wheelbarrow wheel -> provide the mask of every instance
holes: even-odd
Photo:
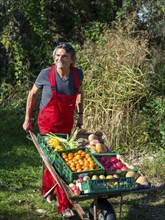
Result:
[[[116,220],[116,217],[115,212],[112,206],[108,201],[108,200],[103,198],[99,198],[97,201],[97,220]],[[89,219],[92,220],[94,219],[94,212],[93,210],[94,202],[93,202],[90,207],[89,212]]]

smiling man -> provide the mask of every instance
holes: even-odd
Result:
[[[25,120],[23,124],[23,128],[25,131],[32,130],[31,118],[37,95],[40,90],[42,91],[40,103],[40,108],[38,116],[38,126],[41,134],[54,133],[62,133],[70,135],[72,130],[74,121],[73,120],[74,111],[76,105],[78,114],[77,121],[77,126],[82,126],[83,122],[83,94],[82,87],[83,73],[81,69],[75,67],[76,57],[76,53],[74,49],[70,43],[60,42],[56,47],[53,52],[54,65],[42,70],[38,76],[31,90],[28,95],[27,101],[26,108]],[[73,211],[71,210],[72,206],[68,200],[65,194],[58,185],[55,189],[56,194],[58,198],[59,206],[58,205],[59,211],[65,218],[70,217],[74,215]],[[56,182],[51,175],[47,168],[44,175],[44,186],[42,191],[43,195],[45,194],[53,187]],[[52,194],[46,198],[49,203],[52,201]]]

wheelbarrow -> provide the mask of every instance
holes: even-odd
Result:
[[[108,199],[114,197],[120,197],[119,206],[119,220],[121,220],[122,210],[123,200],[123,196],[129,193],[146,193],[150,192],[150,189],[139,189],[130,191],[110,192],[106,192],[91,194],[87,194],[75,196],[75,195],[71,189],[67,184],[58,174],[56,170],[52,165],[41,149],[38,143],[36,135],[33,132],[29,131],[30,136],[31,137],[27,136],[28,139],[33,140],[32,141],[37,149],[42,159],[42,163],[43,173],[44,171],[44,167],[46,166],[53,177],[56,181],[57,182],[44,196],[45,198],[53,191],[57,184],[62,188],[62,189],[73,206],[80,218],[80,219],[85,220],[116,220],[116,214],[113,207],[109,201]],[[86,200],[90,200],[92,199],[93,201],[89,209],[89,213],[86,213],[82,208],[79,202],[82,201]]]

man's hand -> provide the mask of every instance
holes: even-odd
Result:
[[[25,120],[23,124],[23,126],[22,126],[25,131],[30,131],[28,130],[32,131],[33,130],[31,121],[27,121]]]

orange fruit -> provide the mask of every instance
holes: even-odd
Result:
[[[66,157],[65,159],[64,157],[65,162],[69,161],[70,160]]]
[[[73,158],[74,155],[71,151],[68,155],[68,158]]]
[[[87,153],[85,156],[85,158],[91,158],[91,155]]]
[[[85,164],[84,163],[84,162],[81,158],[79,161],[80,166],[81,165]]]
[[[83,151],[84,150],[79,150],[77,153],[81,155]]]
[[[89,170],[91,169],[87,166],[82,170],[85,171]]]
[[[85,168],[87,165],[88,167],[90,163],[89,162],[89,161],[85,160],[84,163]]]
[[[70,169],[74,172],[76,172],[76,168],[74,167],[70,167]]]
[[[81,165],[79,164],[77,164],[76,167],[76,169],[81,169]]]
[[[76,157],[78,153],[76,151],[74,154],[75,158]]]
[[[79,155],[76,155],[76,159],[78,160],[82,158],[81,155],[77,154]]]
[[[77,172],[82,172],[82,169],[77,169]]]
[[[84,151],[83,151],[81,155],[85,157],[87,153]]]
[[[90,162],[94,162],[92,158],[90,157],[86,159]]]

